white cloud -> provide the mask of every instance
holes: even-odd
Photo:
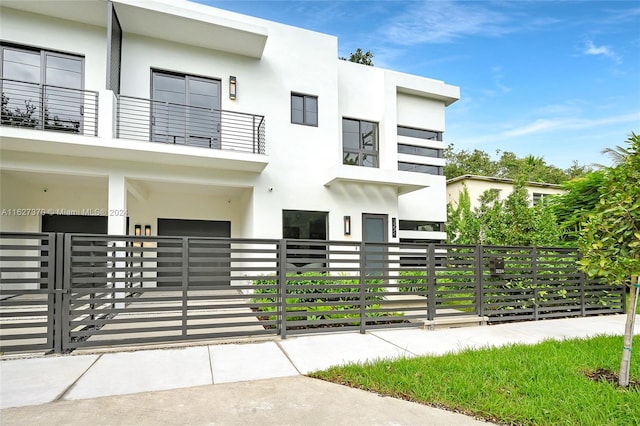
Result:
[[[501,35],[511,31],[504,25],[510,20],[505,14],[490,10],[479,3],[457,3],[453,1],[444,0],[442,1],[428,1],[412,4],[401,14],[393,18],[385,32],[390,41],[403,45],[411,45],[425,43],[445,43],[454,41],[464,36],[473,35],[485,35],[492,36]]]
[[[566,130],[578,130],[602,126],[619,123],[632,122],[638,122],[640,119],[640,112],[618,116],[606,117],[598,119],[587,119],[574,117],[558,118],[543,118],[537,119],[526,125],[511,129],[502,133],[501,137],[515,137],[540,133],[549,131]]]
[[[585,45],[583,52],[585,55],[598,56],[600,55],[608,57],[612,59],[618,63],[620,62],[620,57],[615,53],[611,47],[603,45],[601,46],[597,46],[590,40],[588,40]]]

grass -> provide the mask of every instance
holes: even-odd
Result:
[[[625,389],[604,381],[597,382],[587,378],[584,373],[602,369],[618,372],[623,344],[622,337],[602,336],[584,340],[546,341],[534,346],[517,345],[479,350],[467,350],[460,353],[436,357],[423,357],[330,368],[310,375],[321,379],[363,389],[381,394],[457,411],[498,423],[516,425],[640,425],[640,388]],[[636,381],[640,376],[640,336],[633,339],[636,350],[632,353],[631,376]]]

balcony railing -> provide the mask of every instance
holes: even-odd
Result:
[[[242,113],[127,96],[118,96],[117,103],[116,134],[119,138],[203,147],[213,149],[247,152],[261,154],[265,154],[265,116]]]
[[[98,93],[94,91],[73,89],[64,87],[40,84],[2,78],[1,83],[2,100],[1,107],[1,125],[50,131],[64,132],[89,136],[97,136],[98,130]]]

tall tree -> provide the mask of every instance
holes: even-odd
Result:
[[[580,262],[582,268],[588,275],[601,277],[611,284],[624,284],[630,288],[630,302],[627,308],[627,319],[625,327],[624,342],[619,378],[619,385],[629,386],[629,372],[635,316],[635,307],[638,294],[640,269],[640,136],[633,134],[627,140],[629,146],[623,159],[618,165],[605,169],[601,197],[593,212],[589,214],[580,234],[579,243],[583,256]]]

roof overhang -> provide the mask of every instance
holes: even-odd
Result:
[[[124,33],[136,34],[159,39],[256,58],[262,57],[268,36],[268,28],[237,19],[240,15],[187,1],[179,0],[112,0],[121,26]],[[2,6],[23,11],[98,26],[107,27],[107,0],[58,0],[42,1],[2,0]]]
[[[398,190],[398,195],[404,194],[426,188],[433,185],[433,180],[431,175],[403,171],[344,165],[340,165],[329,169],[324,185],[328,187],[340,184],[350,183],[354,183],[362,185],[367,185],[393,187]]]

